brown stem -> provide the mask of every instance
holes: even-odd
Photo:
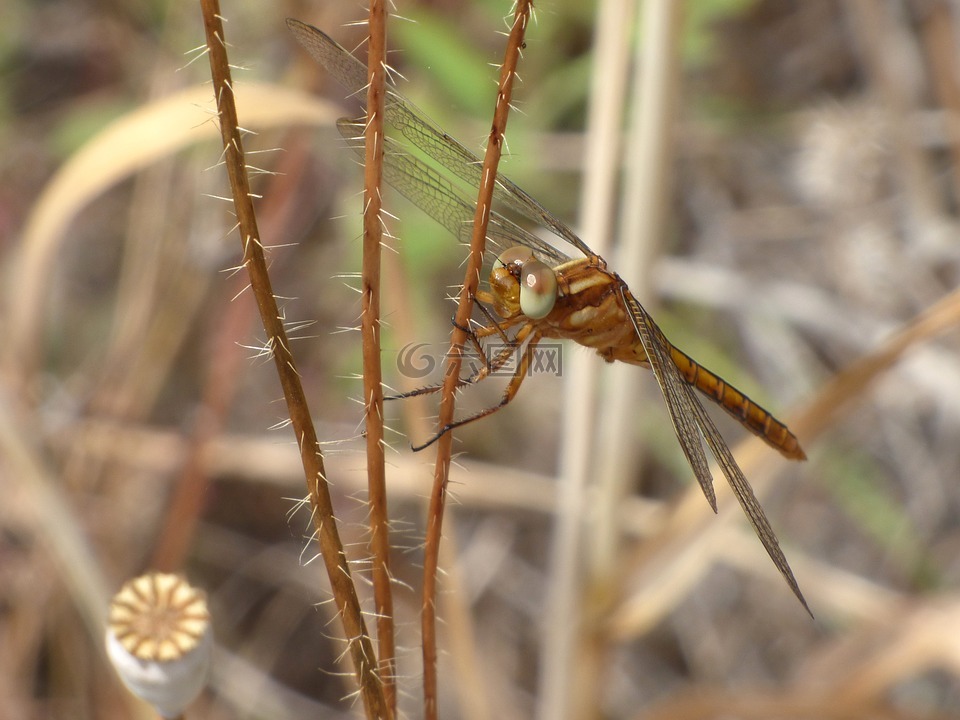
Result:
[[[369,545],[372,556],[372,575],[378,634],[379,670],[388,711],[393,716],[396,710],[395,676],[396,672],[393,609],[389,563],[390,546],[385,473],[382,374],[381,370],[380,311],[382,221],[381,216],[382,201],[381,192],[383,164],[384,112],[386,53],[386,10],[384,0],[373,0],[370,5],[369,20],[367,119],[365,130],[365,177],[363,219],[362,302],[362,336],[368,487],[371,535]]]
[[[493,120],[485,154],[468,261],[454,324],[437,425],[442,429],[453,421],[455,406],[455,392],[460,374],[463,347],[466,337],[462,328],[467,327],[472,312],[474,296],[478,288],[493,193],[511,99],[513,82],[527,24],[532,8],[531,0],[519,0],[516,6],[513,24],[508,40],[500,76]],[[425,546],[422,610],[422,629],[425,717],[429,720],[437,718],[437,653],[436,620],[437,575],[443,518],[452,447],[452,432],[446,432],[438,440],[434,480],[428,513]]]
[[[272,289],[255,217],[232,90],[232,85],[218,0],[200,0],[224,148],[224,159],[227,169],[243,246],[243,265],[247,268],[252,289],[275,362],[303,464],[317,537],[335,601],[342,621],[367,718],[388,718],[388,713],[378,675],[372,643],[366,629],[355,587],[338,532],[317,437]]]

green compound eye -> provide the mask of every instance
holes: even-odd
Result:
[[[558,289],[557,279],[553,269],[533,257],[522,264],[520,276],[520,305],[522,313],[528,317],[535,320],[544,318],[550,313],[554,306],[557,297]]]

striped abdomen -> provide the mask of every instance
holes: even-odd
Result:
[[[803,460],[806,456],[796,437],[783,423],[736,388],[702,366],[671,344],[670,349],[671,358],[686,381],[722,407],[748,429],[790,459]]]

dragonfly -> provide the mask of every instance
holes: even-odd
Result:
[[[718,404],[746,428],[789,460],[804,460],[806,456],[795,435],[771,413],[673,345],[623,281],[569,227],[508,178],[498,174],[493,200],[499,211],[491,213],[486,244],[494,256],[487,290],[478,290],[475,297],[490,323],[477,329],[465,328],[478,349],[482,339],[497,334],[510,345],[462,384],[479,381],[504,364],[511,348],[522,348],[520,359],[499,404],[442,428],[438,435],[497,411],[514,399],[528,370],[534,348],[541,339],[570,339],[594,350],[607,362],[621,361],[650,368],[656,377],[680,446],[712,510],[718,512],[713,480],[703,443],[707,445],[771,560],[806,611],[812,614],[758,498],[693,389]],[[403,138],[388,138],[384,145],[384,178],[398,191],[462,241],[469,242],[475,206],[461,188],[480,185],[482,161],[471,151],[447,134],[389,83],[385,103],[385,122]],[[361,95],[367,88],[367,66],[319,29],[290,18],[286,22],[298,41],[351,95]],[[343,118],[336,124],[347,145],[363,154],[363,119]],[[517,223],[527,221],[548,230],[558,241],[551,244]]]

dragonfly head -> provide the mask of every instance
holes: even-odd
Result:
[[[491,291],[495,299],[495,311],[506,319],[522,314],[534,320],[542,319],[550,313],[554,306],[558,292],[557,278],[552,268],[536,258],[529,248],[517,246],[505,251],[498,257],[491,272],[490,279]]]

